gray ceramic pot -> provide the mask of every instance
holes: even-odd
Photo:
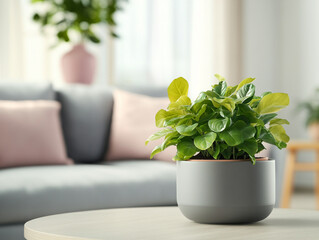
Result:
[[[198,223],[249,223],[259,221],[265,219],[271,212],[275,203],[275,160],[258,160],[254,166],[250,161],[222,160],[214,160],[210,161],[200,160],[192,160],[190,161],[177,161],[177,202],[180,209],[184,216]]]

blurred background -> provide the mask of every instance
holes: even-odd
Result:
[[[297,104],[315,94],[315,89],[319,87],[319,73],[318,69],[319,55],[319,1],[315,0],[133,0],[123,1],[117,0],[113,20],[106,23],[98,23],[91,27],[100,42],[84,41],[85,49],[96,58],[96,68],[92,85],[129,86],[155,86],[166,87],[174,78],[182,76],[190,82],[190,93],[193,98],[202,90],[207,88],[216,81],[212,76],[216,73],[225,76],[229,84],[235,84],[247,77],[255,77],[258,95],[264,91],[283,92],[289,93],[291,105],[282,114],[292,123],[285,129],[292,139],[309,139],[305,124],[306,112],[296,113]],[[47,81],[57,85],[64,84],[65,80],[61,70],[61,58],[79,42],[72,37],[73,32],[69,32],[70,41],[62,41],[56,37],[58,24],[42,28],[43,23],[33,15],[37,12],[45,12],[49,6],[25,0],[0,0],[0,81],[30,82]],[[296,174],[295,187],[313,190],[314,174],[310,172]],[[310,152],[300,157],[302,162],[315,158]],[[119,37],[114,39],[109,32],[110,27]],[[283,162],[285,156],[283,151],[281,155]],[[87,1],[79,1],[85,5]],[[55,1],[61,3],[66,1]]]

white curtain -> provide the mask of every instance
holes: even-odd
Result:
[[[121,37],[115,41],[115,46],[116,70],[115,81],[117,84],[152,85],[161,85],[166,86],[169,81],[176,77],[180,76],[189,77],[190,51],[191,21],[191,10],[192,0],[130,0],[125,7],[125,11],[118,13],[118,31]]]
[[[14,0],[12,1],[0,1],[0,27],[1,31],[0,44],[0,79],[5,78],[12,79],[19,78],[21,79],[24,74],[23,64],[22,47],[23,43],[22,38],[22,34],[21,21],[22,23],[21,14],[21,10],[19,1]]]
[[[146,85],[165,86],[176,77],[182,76],[191,81],[193,95],[212,84],[215,73],[219,73],[233,80],[239,75],[237,60],[240,56],[236,43],[240,42],[237,32],[240,21],[238,21],[241,0],[234,4],[231,0],[131,0],[123,3],[124,10],[117,14],[118,25],[117,29],[120,39],[111,39],[108,35],[106,27],[97,28],[103,41],[101,45],[87,44],[88,49],[98,58],[98,67],[94,84],[135,85],[141,86]],[[56,41],[51,31],[45,31],[45,35],[41,35],[39,26],[31,20],[35,5],[31,5],[29,1],[21,0],[12,0],[10,1],[0,1],[0,25],[1,29],[0,60],[0,80],[25,81],[50,81],[56,84],[63,82],[60,70],[60,57],[71,48],[71,44],[64,43],[53,49],[49,49]]]
[[[204,89],[208,89],[216,80],[213,75],[218,73],[226,78],[228,83],[234,85],[238,83],[241,79],[241,17],[242,1],[224,0],[202,0],[196,1],[194,0],[192,8],[192,23],[191,46],[191,53],[190,57],[191,61],[191,81],[193,84],[191,91],[193,97]]]
[[[219,73],[229,78],[233,82],[240,78],[240,39],[240,22],[241,0],[235,2],[230,0],[131,0],[123,12],[118,14],[120,39],[116,41],[116,74],[115,78],[118,83],[127,83],[143,85],[150,84],[167,86],[170,81],[176,77],[182,76],[194,83],[191,90],[194,95],[214,82],[214,74]]]

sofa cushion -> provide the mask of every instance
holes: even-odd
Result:
[[[66,157],[66,153],[59,116],[60,105],[57,101],[38,100],[36,101],[0,101],[0,168],[31,165],[67,164],[71,164],[73,162]]]
[[[68,156],[76,162],[85,163],[91,163],[101,161],[105,152],[112,110],[112,94],[110,90],[106,88],[102,88],[73,84],[64,87],[57,90],[57,99],[61,102],[62,106],[61,113],[62,125],[68,153]]]
[[[54,100],[54,91],[51,84],[49,83],[45,83],[15,82],[0,82],[0,100],[39,100],[39,99],[44,100]]]
[[[21,223],[34,218],[47,215],[66,212],[121,207],[153,206],[158,205],[176,205],[175,174],[175,164],[171,163],[154,161],[122,161],[110,163],[103,165],[82,164],[66,166],[38,166],[15,168],[1,170],[0,175],[0,224]]]
[[[145,147],[145,140],[152,134],[160,130],[155,124],[155,114],[161,109],[166,109],[169,104],[169,99],[166,97],[151,97],[120,90],[116,90],[113,92],[114,102],[113,113],[111,127],[111,132],[109,148],[106,158],[108,160],[121,160],[130,158],[133,159],[149,159],[152,151],[156,146],[162,143],[163,139],[152,141]],[[176,153],[176,148],[172,146],[161,153],[155,155],[154,159],[170,161],[172,160]]]

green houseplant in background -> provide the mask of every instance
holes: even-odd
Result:
[[[96,58],[86,50],[84,46],[85,42],[100,43],[100,37],[97,32],[97,25],[108,25],[111,36],[118,37],[114,30],[116,25],[115,14],[118,10],[121,10],[120,3],[124,0],[31,0],[31,3],[42,8],[33,14],[33,20],[43,28],[50,28],[54,30],[59,43],[64,42],[70,42],[74,44],[73,49],[62,57],[62,70],[64,77],[67,82],[75,82],[88,84],[92,83],[96,66]]]
[[[298,109],[301,110],[305,110],[306,112],[306,126],[310,135],[314,141],[319,141],[319,88],[317,88],[314,94],[310,99],[299,104]]]
[[[202,92],[193,103],[187,95],[189,86],[187,81],[183,78],[178,78],[173,81],[168,88],[170,103],[167,110],[162,109],[155,115],[156,126],[163,129],[148,138],[146,144],[154,139],[164,138],[163,143],[155,148],[151,154],[151,158],[173,144],[177,147],[177,152],[174,158],[177,162],[177,198],[179,207],[185,216],[197,222],[208,223],[234,223],[253,222],[261,220],[268,216],[272,210],[275,202],[275,167],[274,160],[262,159],[256,159],[255,155],[264,149],[264,142],[275,145],[279,148],[284,148],[289,140],[283,125],[289,123],[286,119],[278,118],[276,112],[290,104],[288,94],[266,92],[259,96],[255,96],[254,78],[248,78],[235,86],[228,86],[224,78],[219,75],[215,75],[219,80],[218,84],[213,85],[211,90]]]

